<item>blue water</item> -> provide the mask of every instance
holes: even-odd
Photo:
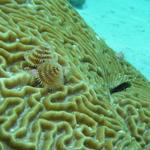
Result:
[[[126,60],[130,63],[136,68],[141,71],[142,74],[149,80],[150,80],[150,28],[150,0],[137,0],[133,1],[129,0],[86,0],[86,2],[83,6],[82,8],[77,8],[77,10],[80,14],[85,20],[94,30],[98,35],[104,39],[107,44],[117,52],[123,52]]]

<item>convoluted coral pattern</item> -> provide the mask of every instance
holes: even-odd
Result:
[[[149,150],[150,144],[150,85],[142,75],[129,64],[122,59],[118,59],[112,49],[107,46],[104,41],[95,34],[92,29],[88,27],[84,21],[66,0],[1,0],[0,3],[0,150],[143,150]],[[33,84],[33,77],[38,76],[44,86],[39,86],[39,84]],[[61,85],[61,88],[50,91],[44,85],[50,85],[50,88],[56,87]],[[42,51],[46,44],[46,52]]]

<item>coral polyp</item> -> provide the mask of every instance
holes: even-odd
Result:
[[[53,63],[53,62],[51,63],[47,61],[38,66],[37,70],[38,74],[38,80],[40,81],[41,85],[50,89],[56,89],[62,87],[64,83],[64,77],[63,70],[62,66],[57,63]]]
[[[32,50],[25,53],[24,58],[26,62],[28,65],[28,66],[32,67],[36,67],[35,68],[42,63],[48,60],[51,60],[53,56],[53,49],[50,47],[43,46],[40,46],[36,47]]]

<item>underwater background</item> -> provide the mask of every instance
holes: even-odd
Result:
[[[125,59],[141,72],[149,81],[150,79],[150,67],[149,69],[150,61],[150,0],[137,0],[133,1],[129,0],[86,0],[83,6],[79,8],[75,8],[85,20],[94,30],[98,35],[104,39],[107,44],[119,54],[123,54]]]

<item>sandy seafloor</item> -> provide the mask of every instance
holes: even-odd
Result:
[[[117,52],[118,52],[122,51],[124,54],[124,58],[136,68],[150,81],[150,0],[137,0],[133,1],[129,0],[86,0],[86,3],[84,4],[82,8],[77,8],[77,10],[84,19],[94,30],[99,36],[103,38],[108,45],[108,46],[112,48]]]

